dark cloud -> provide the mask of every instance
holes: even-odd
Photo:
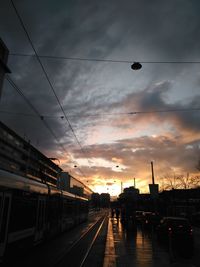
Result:
[[[42,70],[35,57],[18,57],[10,55],[8,64],[12,71],[11,77],[24,94],[44,118],[54,133],[60,143],[69,152],[70,156],[64,152],[50,132],[46,129],[42,120],[36,116],[31,108],[9,84],[5,81],[1,100],[0,115],[1,120],[27,139],[48,155],[60,157],[64,168],[68,169],[68,163],[78,160],[83,160],[86,155],[92,161],[91,166],[82,166],[83,170],[88,176],[91,183],[102,183],[96,178],[99,174],[108,178],[114,174],[112,168],[94,163],[96,158],[101,158],[111,163],[114,157],[127,167],[123,172],[115,172],[119,178],[137,176],[144,180],[148,175],[150,157],[159,160],[158,173],[174,167],[192,171],[197,154],[195,149],[199,144],[200,111],[157,113],[148,113],[157,110],[191,109],[200,107],[199,82],[199,65],[191,64],[142,63],[144,67],[138,72],[133,72],[129,64],[90,62],[41,58],[42,62],[59,100],[72,126],[77,137],[84,149],[85,155],[81,151],[66,120],[61,118],[63,114]],[[166,1],[155,0],[151,1],[144,0],[138,1],[134,0],[86,1],[75,0],[71,1],[26,1],[14,1],[21,15],[36,49],[40,55],[125,60],[154,61],[198,61],[200,57],[199,50],[200,36],[199,1],[174,0]],[[0,11],[0,35],[8,47],[11,53],[20,53],[34,55],[30,44],[9,1],[2,0]],[[102,115],[108,113],[126,113],[136,111],[148,112],[146,114],[124,115]],[[102,116],[93,116],[100,112]],[[143,175],[139,174],[142,169]]]
[[[200,96],[196,95],[189,100],[187,104],[180,102],[170,103],[165,99],[167,99],[166,95],[172,88],[172,84],[168,81],[164,81],[146,88],[141,91],[132,93],[127,95],[120,103],[123,108],[123,111],[128,113],[131,112],[139,112],[131,117],[130,116],[125,118],[124,120],[120,117],[117,122],[113,121],[116,126],[121,124],[123,128],[125,124],[128,128],[130,124],[133,116],[134,116],[134,122],[139,123],[144,122],[148,124],[150,120],[156,122],[154,123],[168,122],[172,124],[174,128],[175,127],[179,128],[179,130],[183,130],[194,131],[199,130],[200,125],[198,122],[200,118],[200,114],[198,110],[192,110],[200,108]],[[119,106],[119,103],[113,103],[111,107],[115,108]],[[169,112],[163,112],[167,110]],[[121,121],[121,123],[118,122]]]

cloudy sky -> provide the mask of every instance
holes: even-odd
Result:
[[[10,77],[35,109],[43,117],[43,121],[18,92],[5,79],[0,106],[0,119],[47,156],[59,158],[62,168],[89,185],[98,192],[108,192],[114,195],[120,192],[120,182],[125,186],[133,185],[133,178],[136,178],[136,185],[143,192],[147,191],[151,178],[150,162],[154,161],[156,182],[168,173],[185,174],[195,174],[197,161],[200,156],[200,63],[200,19],[199,14],[200,4],[198,0],[152,0],[111,0],[107,1],[87,0],[34,0],[13,0],[22,20],[42,64],[43,70],[30,43],[11,2],[7,0],[0,0],[0,36],[10,51],[8,65],[12,72]],[[131,62],[142,62],[142,69],[137,71],[131,70]],[[51,85],[47,80],[44,69]]]

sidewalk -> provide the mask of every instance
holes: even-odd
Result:
[[[130,227],[125,227],[121,224],[120,220],[109,218],[108,232],[107,237],[103,267],[161,267],[176,267],[180,266],[185,267],[196,267],[192,265],[190,260],[178,259],[171,263],[167,249],[162,247],[157,241],[155,234],[152,232],[146,232],[141,230],[140,228],[134,229]]]

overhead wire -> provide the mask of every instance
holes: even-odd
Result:
[[[134,62],[134,60],[118,60],[110,59],[92,58],[77,57],[61,56],[43,55],[37,55],[40,58],[53,59],[59,60],[63,60],[82,61],[88,61],[95,62],[120,63],[126,63],[130,64]],[[200,64],[200,61],[141,61],[139,60],[140,63],[145,64]],[[13,56],[26,57],[35,57],[36,55],[26,54],[20,53],[10,53],[9,55]]]
[[[193,108],[183,109],[185,108],[180,109],[176,109],[160,110],[141,111],[122,112],[112,113],[105,113],[89,114],[69,115],[67,116],[71,118],[82,117],[95,117],[106,116],[110,116],[129,115],[135,115],[157,113],[162,113],[181,112],[185,112],[200,111],[200,107],[196,107],[198,108]],[[14,112],[2,110],[0,110],[0,113],[8,114],[13,115],[24,116],[28,116],[32,117],[36,115],[32,114],[18,112]],[[47,115],[43,115],[42,113],[41,117],[51,119],[64,119],[64,116]]]
[[[86,156],[85,152],[72,126],[66,113],[63,108],[61,103],[54,89],[53,85],[50,80],[42,62],[39,57],[31,39],[29,34],[21,17],[13,1],[14,0],[10,0],[14,10],[26,35],[33,50],[41,68],[44,74],[51,89],[57,101],[60,108],[63,113],[65,118],[72,133],[84,156],[86,157],[89,164],[90,166],[89,160]]]
[[[37,117],[39,117],[39,118],[45,126],[51,133],[57,142],[68,155],[69,155],[68,153],[59,141],[57,137],[50,127],[49,127],[48,123],[44,120],[44,116],[42,116],[30,101],[24,94],[21,90],[14,82],[9,76],[6,76],[6,79],[10,84],[18,93],[25,101],[31,108],[33,110]]]
[[[47,115],[49,116],[43,115],[42,116],[39,112],[30,101],[24,94],[22,91],[14,82],[9,76],[6,76],[6,79],[10,84],[18,93],[32,109],[36,115],[42,122],[52,135],[58,144],[69,157],[71,157],[64,147],[60,142],[57,137],[48,124],[45,119],[46,118],[62,118],[63,120],[63,116],[53,116]],[[200,108],[191,108],[189,109],[176,109],[164,110],[144,111],[136,111],[124,113],[113,113],[93,114],[83,115],[84,116],[92,116],[119,115],[136,115],[152,113],[156,113],[173,112],[183,112],[200,111]],[[4,111],[0,110],[0,112],[10,114],[18,115],[35,116],[34,114],[18,113]],[[83,176],[87,179],[85,174],[84,173],[80,168],[76,166],[77,170],[78,169],[82,176]]]
[[[58,144],[67,155],[71,158],[71,156],[65,148],[60,142],[56,135],[48,124],[44,118],[44,116],[39,113],[39,112],[26,96],[24,94],[22,91],[16,84],[9,76],[6,76],[6,79],[9,83],[18,93],[25,101],[30,107],[34,112],[36,115],[41,121],[49,131],[54,138]],[[79,170],[82,175],[87,179],[85,175],[79,167],[78,168]]]
[[[34,55],[21,54],[13,53],[9,55],[16,56],[32,56],[36,57],[40,65],[49,85],[60,107],[61,111],[62,111],[70,129],[74,137],[82,152],[85,156],[88,161],[89,165],[90,164],[88,159],[82,146],[69,120],[69,117],[64,110],[60,101],[54,89],[52,82],[51,82],[43,64],[40,58],[56,59],[63,60],[69,60],[90,61],[100,62],[121,63],[131,63],[134,61],[124,60],[100,59],[94,58],[69,57],[57,56],[52,56],[38,55],[38,54],[35,48],[27,30],[19,13],[13,1],[14,0],[10,0],[18,18],[24,31],[35,54],[36,55]],[[199,64],[200,62],[200,61],[140,61],[140,63],[155,63],[162,64],[162,63],[166,64],[170,63],[171,64]],[[160,110],[162,111],[143,111],[126,113],[129,115],[142,114],[146,113],[165,112],[179,111],[181,110],[176,110],[164,111]],[[43,120],[44,116],[40,116],[40,119]],[[89,115],[92,116],[99,116],[99,114],[97,115]],[[108,114],[111,115],[116,115],[114,114]],[[193,109],[196,110],[200,110],[198,109]],[[185,111],[187,110],[183,110],[181,111]],[[119,115],[123,115],[122,113]]]
[[[10,111],[0,110],[0,114],[1,113],[12,115],[23,116],[31,117],[35,117],[35,114],[26,113],[20,112],[14,112]],[[63,116],[59,117],[61,116],[58,117],[58,116],[41,115],[43,118],[60,118]]]

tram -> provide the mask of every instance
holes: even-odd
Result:
[[[60,190],[53,186],[25,177],[8,172],[4,170],[0,170],[0,258],[1,260],[7,253],[33,246],[45,240],[49,239],[57,234],[67,230],[86,220],[88,215],[88,200],[85,198],[77,196],[65,191]]]

